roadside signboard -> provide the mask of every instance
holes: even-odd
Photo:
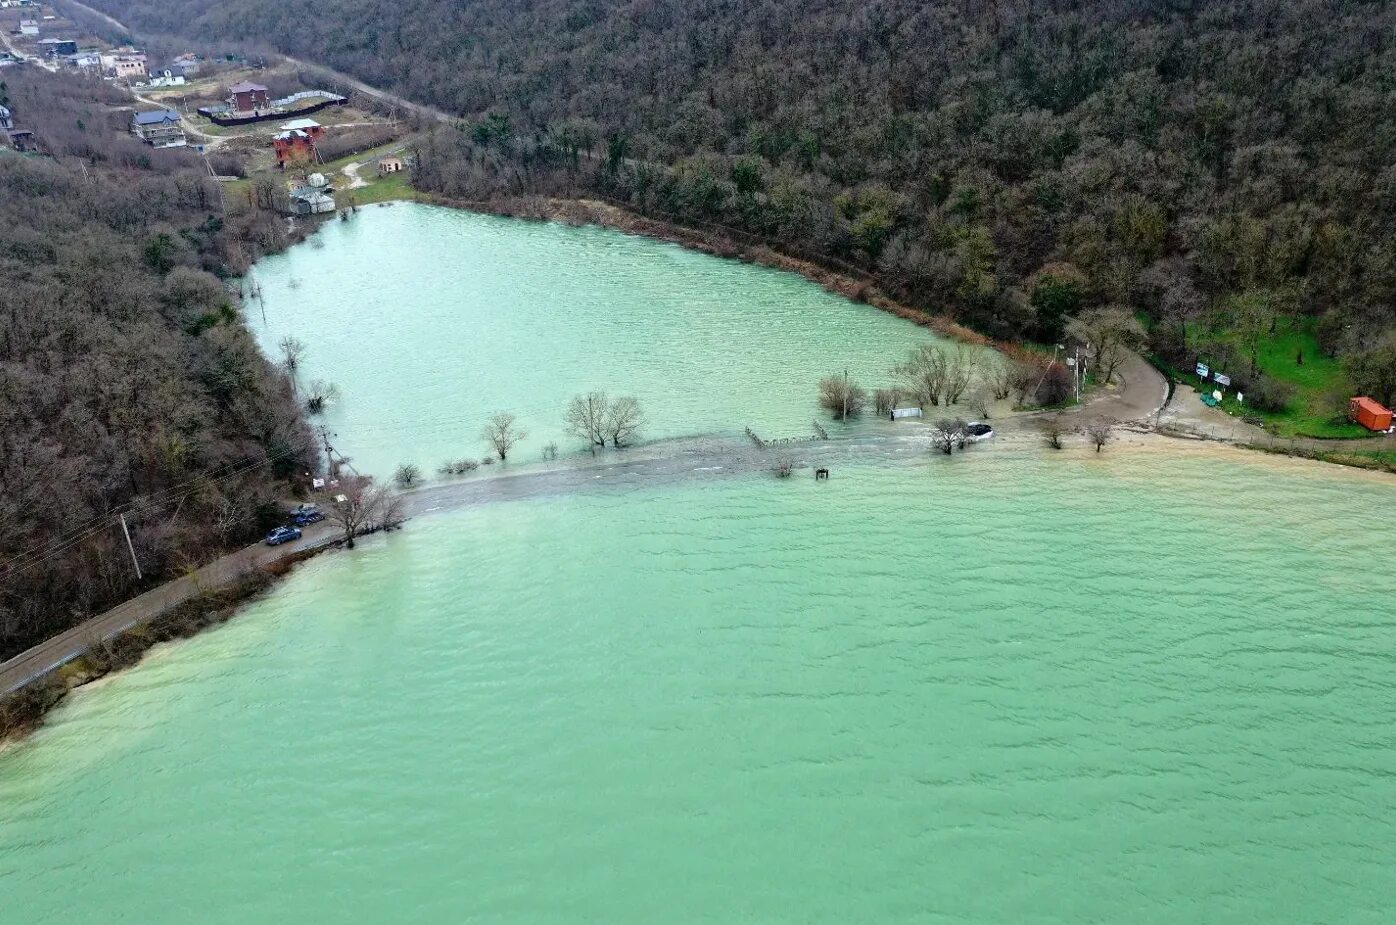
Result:
[[[1213,372],[1213,380],[1217,383],[1223,386],[1231,386],[1231,381],[1230,377],[1219,372]]]
[[[1208,379],[1210,372],[1209,368],[1205,363],[1198,362],[1196,365],[1196,375],[1203,379]]]

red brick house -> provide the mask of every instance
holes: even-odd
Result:
[[[235,111],[242,112],[249,112],[269,107],[268,89],[261,85],[245,81],[230,86],[230,104]]]
[[[279,167],[285,167],[288,162],[318,162],[315,145],[324,134],[325,130],[323,126],[311,119],[297,119],[282,125],[283,131],[273,136],[273,145]]]

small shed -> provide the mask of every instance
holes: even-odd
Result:
[[[1372,431],[1383,432],[1391,429],[1393,421],[1393,412],[1369,397],[1355,397],[1350,400],[1350,417],[1357,423]]]
[[[20,25],[20,34],[24,36],[31,36],[38,35],[40,30],[39,23],[34,20],[21,20]]]
[[[0,139],[6,142],[17,151],[23,153],[38,153],[39,147],[37,139],[33,131],[21,129],[2,129],[0,133]]]
[[[14,128],[13,116],[11,110],[4,105],[0,105],[0,129],[10,129]]]
[[[389,155],[378,160],[378,172],[380,176],[402,171],[405,165],[402,158],[394,155]]]

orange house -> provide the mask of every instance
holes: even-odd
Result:
[[[1393,413],[1389,410],[1369,397],[1353,397],[1350,402],[1350,417],[1357,423],[1373,431],[1384,432],[1392,427]]]
[[[324,127],[310,119],[297,119],[282,125],[283,131],[273,136],[273,145],[279,167],[284,167],[291,162],[314,162],[318,160],[315,145],[325,132]]]

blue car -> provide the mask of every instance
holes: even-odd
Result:
[[[302,535],[301,529],[291,526],[280,526],[271,531],[265,538],[265,543],[270,546],[274,546],[300,539]]]
[[[304,526],[324,520],[325,515],[313,505],[303,505],[292,513],[291,518],[293,524],[297,526]]]

